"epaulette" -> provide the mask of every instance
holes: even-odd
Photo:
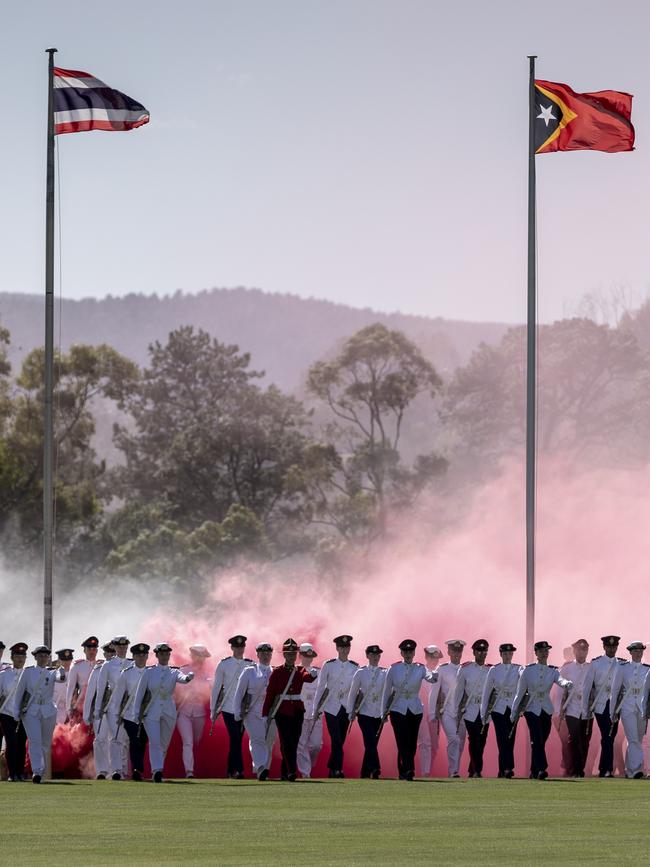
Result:
[[[446,667],[447,666],[451,664],[448,662],[444,662],[439,665],[438,668]]]
[[[646,667],[650,668],[650,664],[644,663],[641,664],[645,667]]]
[[[538,664],[539,663],[530,663],[526,665],[526,668],[534,666]]]
[[[93,668],[93,670],[100,668],[106,660],[97,660],[94,665]]]
[[[351,660],[348,660],[351,664],[357,667],[359,667],[359,663],[355,661]]]
[[[553,665],[548,665],[548,667],[552,669],[556,669],[557,671],[558,667],[559,666]]]
[[[620,657],[616,657],[617,661],[622,664],[626,664],[630,661],[628,660]]]
[[[600,656],[596,656],[591,659],[591,662],[593,662],[601,658],[602,658],[603,655],[598,655]]]
[[[73,662],[73,666],[75,666],[80,663],[86,661],[85,659],[78,659]]]
[[[229,656],[222,659],[221,662],[224,662],[235,657]]]
[[[253,664],[254,664],[253,660],[249,658],[243,658],[243,661]]]
[[[323,664],[331,663],[337,661],[337,658],[333,658],[328,660]]]
[[[466,661],[461,663],[461,668],[463,668],[467,666],[472,664],[473,660],[468,660]]]

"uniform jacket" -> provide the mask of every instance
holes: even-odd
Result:
[[[588,718],[592,704],[594,713],[603,714],[607,703],[610,699],[612,683],[618,667],[622,664],[626,664],[627,660],[602,655],[592,659],[588,667],[583,684],[583,718]]]
[[[105,661],[99,659],[94,665],[91,671],[87,684],[83,707],[83,719],[87,726],[99,716],[101,701],[97,697],[97,690],[98,680],[101,668]]]
[[[56,715],[57,711],[53,698],[55,681],[62,679],[58,669],[44,668],[36,666],[30,666],[22,669],[14,694],[13,709],[13,715],[17,721],[20,717],[24,696],[29,695],[29,704],[23,715],[41,718],[49,718]]]
[[[465,703],[463,715],[463,719],[474,722],[479,716],[484,686],[491,666],[485,665],[479,665],[475,662],[469,662],[461,666],[457,674],[457,681],[454,699],[454,714],[457,719],[461,703]]]
[[[512,707],[520,674],[523,669],[518,663],[499,663],[490,667],[485,682],[481,699],[480,718],[485,719],[490,698],[493,690],[497,691],[497,698],[492,710],[499,714],[505,714],[507,709]]]
[[[118,678],[117,685],[111,695],[109,703],[109,711],[117,716],[135,723],[139,721],[134,714],[134,704],[138,685],[146,667],[138,668],[133,662],[131,665],[123,669]]]
[[[301,697],[305,710],[305,719],[312,720],[315,706],[314,701],[317,689],[317,680],[309,682],[304,682],[301,693]],[[318,676],[321,670],[319,667],[313,666],[310,670]]]
[[[409,710],[415,714],[423,714],[423,707],[419,695],[420,689],[423,681],[434,683],[438,678],[438,671],[430,671],[422,664],[417,662],[407,663],[401,661],[393,664],[388,668],[384,683],[382,695],[382,715],[386,713],[391,695],[395,690],[395,696],[390,709],[394,713],[406,714]]]
[[[560,670],[560,674],[565,678],[572,681],[573,686],[568,695],[564,707],[564,715],[579,719],[582,717],[584,702],[584,686],[589,667],[589,662],[579,663],[575,660],[564,663]],[[554,704],[555,710],[559,715],[566,694],[564,690],[556,686],[554,690]]]
[[[261,719],[263,706],[267,688],[272,669],[270,665],[263,665],[258,662],[244,669],[238,680],[234,698],[234,708],[235,718],[239,720],[246,716],[253,716]],[[244,701],[248,702],[248,711],[244,714]]]
[[[200,669],[194,672],[194,679],[182,690],[176,691],[175,696],[178,714],[188,717],[199,718],[207,716],[212,680],[205,665]],[[191,664],[186,664],[180,667],[181,672],[186,674],[193,670]]]
[[[341,661],[336,657],[325,662],[319,674],[314,702],[314,706],[318,707],[325,688],[329,690],[322,710],[335,716],[346,703],[353,677],[358,668],[358,663],[349,660]]]
[[[95,717],[99,717],[101,704],[107,688],[109,695],[113,693],[117,685],[118,679],[121,673],[124,669],[133,665],[133,661],[126,658],[122,659],[116,656],[104,662],[99,671],[96,688]]]
[[[85,692],[91,672],[96,663],[88,660],[84,659],[75,660],[69,671],[66,686],[66,705],[68,710],[79,709],[83,708],[83,701],[85,697]]]
[[[245,668],[253,664],[252,660],[247,658],[237,659],[232,655],[221,660],[216,667],[211,696],[210,708],[211,716],[214,716],[215,709],[222,687],[224,691],[223,700],[221,711],[233,714],[235,693],[239,677]]]
[[[621,687],[625,688],[621,710],[622,712],[634,710],[643,715],[646,711],[648,699],[648,690],[650,686],[648,675],[650,671],[650,666],[641,662],[627,662],[617,666],[612,683],[612,699],[610,703],[610,716],[614,717],[616,701]]]
[[[0,714],[11,716],[14,714],[13,706],[15,691],[21,671],[21,669],[16,669],[12,667],[5,667],[0,672]]]
[[[457,675],[461,665],[450,662],[440,664],[435,671],[438,675],[437,685],[432,688],[430,700],[430,719],[438,719],[443,713],[447,716],[451,717],[455,717],[455,695],[457,680]]]
[[[143,719],[152,720],[157,720],[164,716],[176,720],[176,707],[173,696],[176,684],[189,682],[193,679],[190,674],[184,674],[177,668],[157,664],[145,668],[138,684],[132,710],[134,720],[140,720],[141,714]],[[142,706],[148,691],[146,707]]]
[[[362,695],[361,703],[357,712],[362,715],[376,718],[382,716],[382,707],[381,703],[385,678],[388,670],[380,666],[373,666],[367,665],[358,669],[353,676],[346,704],[347,713],[351,714],[354,710],[358,694]]]
[[[529,696],[525,711],[539,716],[543,710],[552,716],[554,708],[550,695],[551,686],[556,683],[565,688],[570,688],[572,683],[561,676],[560,672],[556,666],[531,663],[524,668],[520,675],[512,708],[512,716],[517,713],[519,706],[527,692]]]
[[[268,683],[261,716],[268,717],[276,697],[283,694],[291,677],[291,672],[295,669],[295,674],[287,691],[288,698],[282,701],[277,710],[277,714],[288,716],[295,716],[304,712],[304,706],[301,699],[303,683],[316,681],[317,674],[315,670],[297,666],[293,669],[283,665],[273,668]]]

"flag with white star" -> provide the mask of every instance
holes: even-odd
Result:
[[[534,147],[536,154],[583,149],[603,151],[609,153],[634,150],[635,132],[631,122],[632,95],[612,90],[578,94],[565,84],[535,80]]]

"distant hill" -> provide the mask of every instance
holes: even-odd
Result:
[[[475,323],[393,313],[387,314],[314,299],[304,299],[293,295],[265,293],[256,289],[235,288],[206,290],[195,294],[179,292],[171,296],[131,294],[123,297],[108,296],[104,299],[64,300],[61,306],[61,335],[64,351],[73,343],[108,344],[142,365],[147,363],[147,346],[156,339],[164,342],[169,332],[181,325],[190,324],[202,328],[223,342],[235,344],[252,355],[252,367],[266,372],[268,380],[287,390],[299,389],[310,363],[332,353],[340,342],[364,326],[377,321],[404,332],[417,343],[446,379],[457,366],[464,364],[478,344],[498,342],[508,326],[497,323]],[[27,352],[43,343],[43,298],[32,294],[0,293],[0,322],[11,331],[10,358],[15,369]],[[55,340],[59,342],[58,300],[55,305],[57,317]]]

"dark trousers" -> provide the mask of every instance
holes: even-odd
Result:
[[[531,742],[531,773],[534,778],[541,772],[548,770],[548,764],[545,749],[545,745],[550,733],[552,718],[550,714],[542,710],[539,716],[531,712],[525,712],[525,716],[529,730]]]
[[[129,746],[130,758],[133,771],[144,772],[144,765],[145,751],[148,740],[148,737],[144,726],[128,720],[123,720],[124,727],[129,739]]]
[[[483,724],[479,713],[475,721],[464,720],[468,736],[468,746],[470,758],[468,772],[470,775],[478,773],[482,775],[483,765],[483,758],[486,742],[488,729],[482,734]]]
[[[235,773],[243,774],[244,768],[242,754],[243,722],[235,720],[234,714],[223,711],[222,714],[227,730],[229,738],[229,749],[227,765],[227,774],[231,775]]]
[[[569,734],[569,746],[571,753],[571,767],[567,768],[567,772],[573,776],[581,776],[584,772],[589,746],[589,724],[588,720],[579,719],[571,716],[566,716],[566,722]]]
[[[27,736],[22,721],[19,725],[11,715],[0,714],[0,730],[4,735],[6,746],[6,758],[9,776],[14,779],[22,777],[25,771],[26,749]]]
[[[275,719],[278,731],[280,743],[282,759],[281,768],[281,779],[287,779],[289,774],[295,776],[297,772],[297,750],[302,730],[304,715],[304,711],[292,715],[276,714]]]
[[[336,715],[325,712],[325,718],[331,742],[331,750],[328,762],[328,768],[333,771],[342,771],[344,755],[343,750],[348,728],[348,716],[345,707],[342,705]]]
[[[606,703],[603,713],[594,713],[600,730],[601,738],[601,751],[599,763],[599,770],[600,774],[608,773],[613,774],[614,754],[614,743],[618,728],[618,721],[615,725],[612,735],[610,736],[611,721],[610,712],[610,701]]]
[[[493,711],[491,715],[497,742],[498,752],[498,762],[499,774],[503,774],[508,771],[514,771],[514,752],[515,734],[510,738],[511,724],[511,709],[507,708],[504,714],[497,713]]]
[[[390,720],[394,731],[398,754],[398,770],[400,778],[404,778],[408,773],[414,773],[415,767],[415,758],[419,729],[423,714],[414,714],[409,710],[404,714],[393,711],[390,712]]]
[[[375,717],[359,714],[357,718],[362,733],[364,744],[364,754],[360,774],[361,777],[368,777],[373,771],[380,771],[380,762],[378,752],[378,745],[377,734],[381,721],[381,717]]]

